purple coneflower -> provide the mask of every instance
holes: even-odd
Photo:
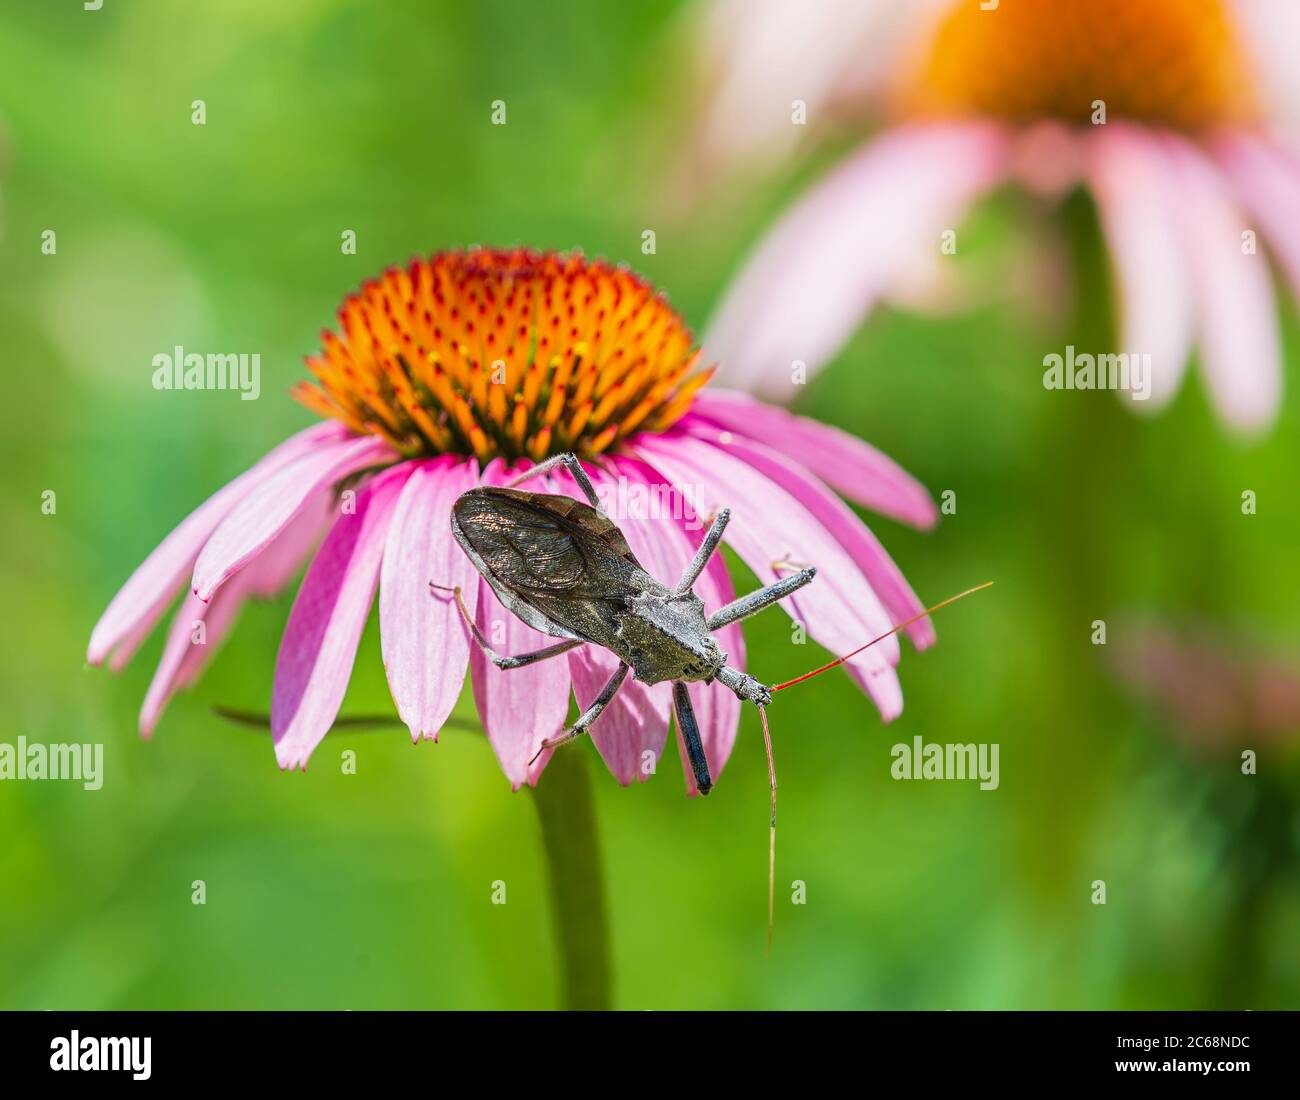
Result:
[[[1300,5],[1291,0],[1003,0],[981,4],[971,0],[816,0],[808,2],[718,0],[706,33],[713,90],[697,140],[696,178],[711,178],[718,164],[787,148],[806,130],[791,124],[792,103],[801,103],[811,122],[833,116],[854,123],[883,106],[890,125],[803,197],[762,241],[727,295],[704,343],[722,366],[720,380],[771,397],[788,395],[793,360],[813,371],[832,357],[870,309],[884,297],[909,295],[922,277],[938,272],[941,239],[977,198],[1008,182],[1053,198],[1081,183],[1095,198],[1115,271],[1121,330],[1117,352],[1151,356],[1150,408],[1157,408],[1177,390],[1193,345],[1198,346],[1212,400],[1225,421],[1242,431],[1263,428],[1275,417],[1281,392],[1281,356],[1272,283],[1258,234],[1300,297],[1300,159],[1294,137],[1300,98]]]
[[[342,304],[338,332],[325,332],[322,353],[307,360],[317,382],[299,384],[298,399],[328,419],[286,441],[190,514],[134,572],[93,629],[88,660],[118,669],[126,663],[189,579],[140,716],[141,734],[150,736],[171,696],[196,677],[248,598],[273,594],[311,557],[277,655],[270,717],[280,767],[303,767],[337,716],[377,589],[382,651],[393,700],[413,739],[435,739],[461,693],[467,668],[486,734],[511,784],[536,783],[550,752],[528,765],[543,740],[563,731],[572,693],[584,707],[613,671],[614,657],[595,647],[582,647],[563,658],[511,671],[496,670],[472,643],[452,598],[430,592],[429,583],[463,587],[468,608],[498,652],[510,655],[550,643],[503,608],[450,536],[449,511],[458,494],[479,483],[498,484],[554,452],[576,452],[640,561],[658,578],[679,576],[702,537],[704,520],[723,505],[735,512],[726,540],[765,584],[794,562],[816,563],[819,579],[788,602],[811,638],[841,653],[917,614],[923,607],[889,556],[858,517],[830,490],[905,523],[928,528],[937,516],[927,492],[888,458],[851,436],[736,394],[701,391],[709,376],[682,320],[650,286],[630,271],[576,255],[479,249],[439,253],[367,283]],[[667,740],[672,688],[629,681],[593,727],[593,739],[611,771],[623,785],[646,776]],[[719,775],[734,742],[740,703],[720,685],[690,685],[710,768]],[[888,638],[847,665],[887,721],[901,712],[897,638]],[[727,572],[716,557],[696,589],[711,609],[735,598]],[[744,667],[743,639],[734,624],[718,636],[735,666]],[[934,640],[924,618],[906,629],[918,648]],[[552,476],[551,492],[579,493],[570,477]]]

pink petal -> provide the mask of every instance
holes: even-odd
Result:
[[[164,710],[175,694],[193,681],[206,663],[212,658],[232,626],[247,597],[244,585],[237,583],[229,586],[206,604],[187,592],[170,626],[162,657],[146,694],[139,717],[139,729],[142,737],[150,738]],[[195,641],[195,633],[202,627],[202,644]]]
[[[1097,129],[1090,139],[1088,176],[1116,269],[1121,302],[1120,352],[1151,356],[1151,398],[1134,402],[1138,409],[1163,405],[1176,391],[1190,354],[1192,331],[1192,297],[1175,213],[1169,205],[1169,194],[1178,184],[1160,142],[1137,127],[1114,122]]]
[[[342,438],[343,432],[337,425],[319,424],[300,432],[269,452],[262,460],[212,495],[173,530],[133,573],[107,607],[92,633],[86,660],[98,665],[111,655],[114,670],[122,668],[150,631],[182,585],[204,543],[235,503],[284,466],[304,454]]]
[[[888,611],[893,624],[899,624],[923,612],[925,607],[912,590],[902,573],[876,538],[855,514],[811,475],[779,452],[752,441],[721,432],[709,442],[729,453],[787,491],[805,507],[841,545],[861,571]],[[904,629],[919,650],[934,643],[935,635],[931,620],[927,616]]]
[[[476,644],[470,649],[470,668],[477,709],[489,741],[507,778],[515,790],[525,783],[535,786],[553,751],[547,749],[530,767],[529,763],[543,740],[555,737],[564,730],[568,716],[571,680],[570,665],[563,655],[525,667],[504,671],[494,667]],[[534,630],[502,606],[486,581],[480,581],[476,621],[497,652],[506,657],[531,652],[557,643],[557,639]],[[571,745],[559,751],[582,751]]]
[[[937,522],[938,512],[927,490],[886,455],[851,434],[760,402],[744,394],[710,387],[698,394],[693,409],[698,415],[719,426],[772,447],[798,455],[800,463],[849,499],[881,514],[924,530],[929,529]],[[681,420],[682,430],[692,430],[694,415]]]
[[[528,763],[543,741],[564,731],[569,708],[571,678],[569,662],[562,656],[506,672],[493,666],[476,644],[470,649],[470,667],[477,708],[490,743],[505,774],[515,789],[525,783],[534,786],[549,760],[552,750],[546,750],[530,768]],[[513,656],[554,645],[559,640],[532,629],[502,605],[485,581],[480,582],[476,622],[495,650],[503,656]],[[515,474],[496,460],[487,467],[481,479],[483,484],[502,484]],[[558,751],[582,751],[578,747],[568,746]]]
[[[1243,254],[1241,234],[1249,226],[1233,206],[1224,180],[1208,159],[1186,139],[1170,136],[1165,140],[1179,184],[1168,194],[1178,213],[1197,302],[1200,347],[1209,386],[1220,413],[1231,426],[1247,432],[1265,428],[1277,414],[1281,388],[1281,355],[1270,273],[1264,254]]]
[[[191,684],[214,655],[233,625],[245,601],[251,596],[269,596],[279,591],[301,567],[330,518],[332,502],[325,500],[303,512],[283,534],[205,604],[191,593],[186,593],[172,623],[161,660],[143,702],[139,722],[141,735],[150,738],[167,704],[176,693]],[[194,635],[201,622],[204,630],[202,645],[194,643]]]
[[[194,570],[192,589],[200,599],[209,600],[216,589],[274,539],[315,496],[349,475],[364,469],[393,461],[396,457],[391,447],[378,436],[348,439],[318,448],[298,458],[255,487],[225,517],[199,553]]]
[[[685,435],[671,438],[638,437],[639,450],[702,511],[709,513],[730,505],[734,514],[725,538],[765,586],[780,576],[772,563],[780,558],[818,567],[818,578],[787,601],[810,636],[837,655],[849,652],[892,626],[874,591],[842,548],[805,507],[778,486],[726,452]],[[899,656],[897,637],[890,636],[853,659],[845,666],[873,699],[885,722],[902,712],[902,695],[894,668]]]
[[[1293,294],[1300,299],[1300,206],[1300,165],[1284,151],[1272,143],[1245,133],[1222,134],[1214,144],[1219,162],[1231,181],[1234,191],[1261,228],[1291,284]]]
[[[389,685],[401,719],[408,725],[414,742],[422,737],[434,740],[459,698],[468,668],[471,638],[451,593],[431,593],[429,583],[460,588],[471,615],[476,611],[479,575],[450,533],[450,510],[458,495],[478,482],[477,463],[450,456],[416,465],[399,498],[388,533],[381,572],[379,601],[381,641]]]
[[[172,601],[176,593],[174,588],[165,599],[148,607],[144,616],[138,619],[115,643],[107,660],[108,667],[115,674],[122,671],[139,648],[152,632],[163,612]]]
[[[336,516],[338,505],[331,490],[326,490],[309,499],[302,510],[285,529],[245,566],[237,576],[247,575],[247,590],[252,596],[267,597],[276,595],[293,579],[312,556],[323,535],[332,525]]]
[[[990,124],[964,122],[901,127],[875,140],[840,166],[798,203],[765,238],[730,289],[705,339],[706,356],[721,363],[720,381],[781,399],[792,397],[792,363],[801,361],[814,372],[832,357],[894,280],[927,253],[940,248],[942,231],[956,228],[968,204],[1006,178],[1009,146],[1004,132]]]
[[[277,657],[271,719],[277,758],[282,768],[305,767],[308,757],[333,724],[345,693],[360,638],[373,601],[388,528],[401,487],[411,472],[407,464],[384,473],[357,489],[355,514],[340,514],[308,570],[293,606]]]
[[[210,626],[205,622],[210,608],[215,616],[225,604],[240,602],[232,585],[231,592],[223,595],[223,599],[206,605],[191,594],[185,595],[169,629],[162,656],[146,694],[139,717],[139,729],[142,737],[150,737],[164,709],[177,689],[180,669],[194,649],[207,653],[208,647],[216,641],[206,635]],[[201,625],[205,631],[204,644],[196,644],[193,635]]]
[[[239,574],[250,572],[249,584],[240,586],[237,596],[231,601],[223,601],[223,610],[217,618],[226,623],[232,622],[244,600],[250,595],[269,596],[279,591],[299,570],[327,525],[334,503],[330,492],[318,492],[286,529],[252,559]],[[140,721],[151,730],[171,696],[194,679],[217,646],[195,646],[181,665],[168,670],[166,659],[157,670],[151,690],[156,695],[152,702],[147,695]],[[109,667],[116,673],[152,629],[153,621],[143,621],[119,644],[109,660]],[[211,617],[197,616],[209,624],[215,620]],[[191,629],[180,631],[185,638],[190,637]]]

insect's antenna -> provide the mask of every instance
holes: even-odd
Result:
[[[768,910],[766,955],[770,957],[772,946],[774,918],[775,864],[776,829],[777,788],[772,745],[765,706],[760,705],[758,709],[760,714],[767,757],[770,785],[769,875],[768,882]]]
[[[945,607],[967,596],[991,586],[994,581],[988,581],[959,593],[942,601],[901,623],[851,652],[807,673],[785,682],[771,687],[772,692],[780,691],[805,681],[841,665],[866,649],[936,611]]]

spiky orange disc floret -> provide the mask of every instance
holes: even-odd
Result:
[[[1225,0],[1004,0],[989,11],[974,2],[955,5],[939,24],[914,84],[906,90],[905,103],[914,113],[990,115],[1024,122],[1046,117],[1084,123],[1092,122],[1098,100],[1106,104],[1107,116],[1193,131],[1218,124],[1248,122],[1256,112],[1249,64]]]
[[[626,269],[575,254],[480,248],[439,253],[387,271],[346,299],[339,311],[339,332],[324,331],[322,353],[306,360],[320,384],[301,382],[294,395],[314,412],[339,420],[356,432],[380,434],[407,455],[451,453],[538,459],[569,449],[589,458],[609,450],[636,431],[662,431],[678,419],[713,371],[696,369],[700,356],[682,319],[647,282]]]

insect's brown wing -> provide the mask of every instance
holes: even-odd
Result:
[[[532,627],[557,638],[577,638],[607,646],[631,594],[655,583],[645,573],[616,525],[589,506],[566,496],[538,494],[504,488],[482,487],[464,492],[452,508],[453,535],[507,608]]]

